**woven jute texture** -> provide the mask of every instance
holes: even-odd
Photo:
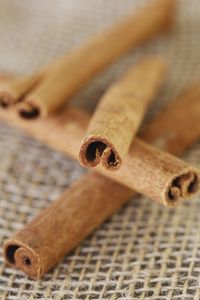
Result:
[[[200,198],[185,202],[173,211],[152,202],[148,199],[138,196],[132,200],[117,214],[112,217],[68,255],[39,281],[32,281],[19,271],[5,266],[2,255],[2,246],[0,250],[0,293],[1,299],[17,300],[30,299],[56,300],[61,299],[146,299],[165,300],[200,299]],[[21,74],[33,71],[67,50],[71,50],[98,30],[111,24],[132,9],[142,5],[146,1],[128,0],[47,0],[0,0],[0,69]],[[0,236],[1,244],[7,238],[12,236],[44,208],[57,198],[69,185],[80,177],[85,171],[79,167],[78,163],[70,160],[65,156],[26,136],[18,130],[0,123]],[[92,110],[105,89],[124,69],[143,55],[149,53],[163,53],[170,66],[168,79],[163,90],[148,114],[147,119],[151,118],[165,106],[181,89],[200,76],[200,0],[179,0],[179,11],[174,29],[169,36],[162,37],[127,55],[102,75],[93,81],[75,97],[74,102],[82,106],[87,102],[87,108]],[[200,144],[196,144],[183,158],[200,167]]]

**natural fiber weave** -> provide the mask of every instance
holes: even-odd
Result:
[[[5,266],[0,249],[0,293],[1,299],[15,300],[32,299],[54,300],[63,299],[124,299],[146,299],[165,300],[200,299],[200,224],[199,220],[200,198],[185,202],[173,211],[138,196],[117,214],[107,221],[40,281],[28,280],[23,273]],[[67,49],[71,49],[100,28],[108,25],[134,7],[141,5],[145,1],[129,0],[95,0],[46,1],[42,0],[0,0],[0,70],[7,70],[11,72],[27,73],[32,71]],[[18,130],[10,128],[2,123],[0,127],[0,191],[1,195],[0,208],[0,235],[1,243],[20,229],[52,201],[58,197],[60,193],[83,173],[77,162],[73,162],[64,156],[27,137]],[[145,53],[164,53],[170,64],[169,79],[148,116],[149,119],[157,112],[185,86],[200,76],[200,44],[199,40],[200,28],[200,2],[196,0],[179,0],[180,9],[175,29],[169,36],[161,38],[127,56],[101,76],[95,80],[74,99],[82,105],[85,101],[91,110],[106,87],[132,62]],[[191,149],[185,158],[200,168],[200,143]]]

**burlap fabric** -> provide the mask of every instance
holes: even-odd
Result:
[[[21,272],[5,266],[0,249],[0,291],[1,299],[41,299],[45,300],[72,299],[146,299],[165,300],[200,299],[200,224],[199,220],[200,210],[200,198],[185,202],[176,209],[171,210],[138,196],[130,201],[128,205],[104,224],[64,259],[40,281],[31,281]],[[0,70],[21,73],[29,73],[58,55],[74,47],[101,28],[109,25],[133,8],[142,5],[145,1],[129,0],[93,0],[47,0],[0,0]],[[0,191],[1,195],[0,206],[0,242],[13,235],[51,202],[55,200],[65,188],[73,182],[84,172],[79,165],[61,154],[51,150],[42,144],[29,138],[19,131],[1,123],[0,129]],[[83,106],[86,101],[88,109],[93,109],[96,102],[105,89],[127,66],[145,53],[163,53],[170,64],[169,78],[163,90],[147,117],[148,120],[155,114],[185,86],[200,76],[200,2],[196,0],[179,0],[179,12],[174,31],[167,37],[162,37],[130,54],[95,80],[76,97],[75,102]],[[200,167],[200,144],[193,147],[184,157],[189,161]]]

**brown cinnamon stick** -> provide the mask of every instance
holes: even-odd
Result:
[[[200,102],[199,104],[200,89],[198,85],[195,85],[182,95],[173,101],[175,109],[171,109],[171,105],[161,114],[162,118],[158,117],[151,123],[155,125],[150,124],[148,128],[155,126],[155,136],[150,128],[150,135],[149,142],[157,142],[161,138],[163,142],[163,150],[166,145],[169,152],[180,154],[180,148],[183,151],[200,137],[199,120]],[[89,118],[87,114],[81,111],[69,107],[59,115],[50,117],[46,119],[42,119],[29,123],[17,117],[15,113],[11,111],[5,114],[0,111],[1,118],[24,129],[33,136],[46,143],[55,149],[60,150],[76,158],[78,157],[79,145],[89,122]],[[125,161],[124,166],[115,172],[108,172],[99,166],[97,170],[107,176],[125,184],[128,187],[134,189],[142,188],[141,192],[148,196],[152,197],[161,204],[173,206],[179,202],[182,197],[178,199],[168,199],[166,195],[169,194],[169,186],[165,166],[159,162],[159,156],[157,157],[158,165],[153,165],[159,169],[158,174],[165,174],[166,183],[165,188],[165,193],[163,193],[163,185],[160,190],[156,188],[157,197],[152,190],[152,183],[148,181],[149,186],[143,184],[143,177],[138,177],[139,174],[145,171],[137,169],[145,167],[148,173],[151,166],[144,165],[143,162],[144,157],[141,157],[139,149],[138,139],[134,140],[131,149]],[[180,145],[179,150],[174,146],[174,142],[170,144],[170,136],[164,132],[166,127],[169,132],[174,131],[176,136],[176,129],[179,134],[179,139]],[[173,170],[171,180],[171,186],[179,175],[178,168]],[[184,136],[187,131],[187,123],[189,128],[193,128],[192,137],[188,135]],[[147,144],[146,146],[153,155],[159,150],[150,148]],[[147,139],[148,134],[148,129],[142,135]],[[135,163],[137,159],[141,162],[141,166],[137,167],[139,162]],[[196,184],[196,180],[198,176],[193,179],[194,187]],[[180,117],[184,119],[184,123],[179,121]],[[135,166],[139,173],[137,174],[134,170]],[[177,110],[180,113],[177,119]],[[193,176],[189,175],[189,181]],[[183,138],[184,143],[180,144]],[[146,150],[143,143],[144,152]],[[181,190],[185,189],[182,185]],[[161,151],[161,157],[164,157]],[[185,183],[188,184],[188,178]],[[137,185],[136,182],[136,174],[137,176]],[[163,178],[159,179],[163,182]],[[179,159],[177,163],[179,166]],[[184,176],[185,170],[182,174]]]
[[[13,239],[9,240],[4,243],[4,255],[7,262],[10,266],[18,268],[25,272],[28,276],[34,279],[38,279],[59,261],[67,253],[71,250],[99,225],[122,206],[126,202],[133,192],[122,186],[97,174],[87,174],[71,187],[65,191],[61,197],[46,209],[42,211],[40,215],[22,229]],[[112,191],[112,200],[109,198]]]
[[[128,16],[121,22],[115,25],[110,29],[91,39],[75,51],[70,54],[66,54],[62,59],[59,59],[57,64],[54,63],[52,70],[48,67],[47,75],[42,80],[38,79],[39,83],[35,86],[35,75],[29,79],[25,79],[25,82],[20,82],[20,84],[15,82],[1,90],[0,103],[7,104],[23,100],[18,108],[21,116],[25,118],[35,118],[41,115],[46,116],[60,109],[69,99],[76,92],[93,77],[122,55],[131,49],[150,39],[156,35],[170,28],[174,19],[174,12],[176,0],[154,0],[132,15]],[[33,88],[33,82],[35,87]],[[26,96],[22,99],[25,94]]]
[[[126,156],[130,147],[132,140],[136,133],[142,121],[147,109],[153,100],[161,85],[165,76],[166,66],[161,58],[152,56],[143,59],[133,67],[119,80],[108,89],[100,101],[95,111],[86,134],[80,147],[79,158],[81,164],[87,167],[96,167],[100,162],[106,169],[113,170],[118,170]]]
[[[74,247],[87,235],[91,232],[102,222],[124,204],[134,192],[99,175],[93,173],[85,176],[68,190],[55,202],[45,210],[13,238],[5,242],[4,247],[4,255],[7,262],[10,266],[17,267],[23,271],[32,278],[38,279]],[[199,101],[200,89],[200,84],[192,87],[183,95],[173,102],[173,107],[168,107],[153,121],[145,129],[143,134],[150,142],[157,141],[164,135],[162,147],[167,147],[169,151],[173,150],[176,154],[181,153],[181,146],[177,149],[169,139],[169,135],[165,135],[165,128],[169,133],[171,129],[179,132],[180,141],[188,127],[192,126],[196,133],[192,135],[192,138],[186,138],[182,144],[182,151],[196,141],[200,136],[200,130],[195,126],[199,124],[200,105]],[[54,118],[50,118],[49,127],[46,120],[39,120],[30,124],[21,120],[11,113],[7,114],[7,120],[13,120],[15,124],[19,125],[37,138],[46,142],[55,148],[73,153],[76,149],[76,144],[73,139],[77,133],[79,139],[82,135],[82,127],[85,127],[87,122],[87,116],[82,112],[75,109],[70,109],[63,114]],[[49,132],[49,128],[55,128],[55,134],[52,140],[46,137],[45,133]],[[177,109],[180,109],[180,118],[184,118],[184,124],[177,119]],[[176,196],[176,187],[180,184],[178,181],[173,183],[175,190],[171,190]],[[183,191],[188,189],[191,182],[186,180],[186,187]],[[72,142],[66,144],[62,142],[65,141],[64,136]],[[194,109],[187,109],[189,103]],[[69,119],[66,123],[66,113]],[[150,136],[147,135],[150,127]],[[156,124],[154,135],[153,128]],[[63,136],[63,131],[68,134]],[[109,197],[112,192],[112,199]],[[48,231],[43,229],[48,227]],[[181,108],[183,103],[184,109]],[[194,188],[193,184],[190,188]]]
[[[101,168],[101,173],[108,177],[113,179],[122,184],[135,190],[140,193],[157,202],[167,206],[172,207],[182,200],[195,195],[199,191],[200,185],[200,171],[174,156],[173,156],[150,145],[137,138],[135,138],[132,144],[127,158],[119,171],[113,172],[112,173],[107,170]]]

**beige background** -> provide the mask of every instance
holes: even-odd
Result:
[[[165,300],[200,299],[200,224],[199,220],[200,210],[200,198],[186,202],[173,211],[138,196],[88,238],[40,281],[34,281],[27,279],[21,271],[11,269],[4,265],[1,247],[0,252],[0,294],[3,299],[41,299],[45,300],[62,299],[148,299]],[[124,0],[55,0],[0,0],[0,69],[21,74],[31,72],[60,54],[71,49],[100,29],[109,25],[126,13],[148,1]],[[1,242],[12,235],[58,196],[68,186],[83,173],[78,164],[60,154],[29,138],[19,131],[2,124],[0,126],[0,236]],[[170,65],[169,78],[147,117],[148,120],[155,114],[183,88],[195,79],[200,78],[200,2],[196,0],[179,0],[179,10],[174,31],[168,36],[162,37],[126,56],[101,76],[91,82],[73,101],[82,105],[87,101],[87,107],[91,110],[109,83],[119,76],[127,66],[146,53],[163,53]],[[184,157],[196,166],[200,166],[200,144],[196,144]]]

